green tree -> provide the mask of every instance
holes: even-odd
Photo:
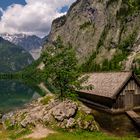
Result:
[[[42,56],[44,64],[45,64],[44,75],[45,79],[43,80],[47,81],[48,85],[52,87],[50,88],[53,89],[53,92],[60,94],[60,97],[67,97],[75,95],[75,88],[79,88],[80,87],[81,79],[80,81],[76,80],[79,78],[80,74],[79,69],[77,65],[77,61],[75,51],[70,44],[66,45],[63,44],[63,42],[59,36],[55,43],[54,41],[54,46],[50,46],[44,53]]]

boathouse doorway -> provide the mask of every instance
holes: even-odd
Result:
[[[134,95],[135,91],[133,90],[126,90],[125,97],[125,108],[128,109],[132,109],[134,106]]]

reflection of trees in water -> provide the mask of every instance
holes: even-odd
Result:
[[[131,135],[135,135],[139,137],[140,137],[139,129],[136,126],[129,117],[125,114],[112,115],[108,113],[100,111],[93,109],[93,112],[95,119],[99,124],[101,128],[116,135],[116,134],[122,136]]]
[[[0,111],[7,111],[15,108],[16,107],[20,107],[29,102],[33,99],[35,98],[34,94],[35,94],[37,93],[34,90],[23,84],[19,82],[15,81],[11,81],[1,80],[0,83]],[[35,97],[39,97],[39,95],[37,96]]]

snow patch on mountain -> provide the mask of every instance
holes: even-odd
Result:
[[[0,35],[3,39],[7,40],[12,43],[18,46],[21,46],[22,47],[32,55],[35,60],[39,58],[41,53],[42,47],[42,41],[43,43],[42,39],[34,35],[18,34],[14,34],[2,33],[4,34],[0,34]]]

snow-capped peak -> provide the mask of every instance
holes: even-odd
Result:
[[[4,34],[0,34],[0,38],[1,37],[6,40],[7,40],[12,43],[14,44],[22,47],[30,53],[31,53],[32,56],[36,59],[40,56],[42,43],[42,39],[34,35],[19,34],[15,34],[3,33]],[[34,51],[35,53],[35,54],[33,53]]]

